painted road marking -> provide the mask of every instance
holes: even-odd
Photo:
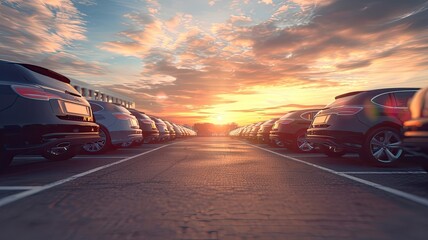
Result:
[[[0,186],[0,191],[13,191],[26,190],[30,190],[39,188],[42,186]]]
[[[96,172],[128,161],[133,159],[150,153],[175,144],[177,143],[171,143],[139,154],[108,164],[83,172],[61,180],[52,183],[36,188],[30,189],[26,191],[11,195],[4,198],[0,199],[0,207],[4,206],[8,204],[33,195],[38,193],[52,188],[77,179]]]
[[[386,174],[384,175],[392,174],[390,175],[399,174],[427,174],[427,172],[423,171],[393,171],[385,172],[379,171],[375,172],[365,171],[346,171],[342,172],[338,172],[338,173],[345,174],[360,174],[369,175],[373,175],[380,174],[378,175]]]
[[[365,185],[372,187],[377,189],[394,195],[414,202],[422,205],[428,208],[428,199],[423,198],[416,195],[411,194],[395,189],[379,184],[369,181],[350,175],[346,173],[338,172],[328,168],[304,161],[294,157],[292,157],[267,149],[241,141],[242,143],[271,153],[288,159],[297,162],[311,166],[330,173],[346,178]]]

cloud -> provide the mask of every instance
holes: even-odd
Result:
[[[273,5],[273,1],[271,0],[259,0],[259,3],[263,3],[267,5]]]
[[[103,73],[102,64],[86,61],[70,52],[76,49],[74,43],[79,42],[87,41],[85,23],[83,16],[75,6],[72,1],[66,0],[52,0],[48,1],[36,0],[32,1],[16,0],[5,0],[0,2],[0,50],[2,57],[7,60],[30,63],[40,65],[67,74],[74,76],[99,75]],[[89,4],[91,1],[80,1],[79,3]]]
[[[0,36],[0,49],[9,49],[15,48],[13,51],[19,54],[23,53],[33,55],[41,53],[49,53],[63,50],[68,45],[74,41],[87,39],[84,34],[86,30],[81,15],[71,1],[42,1],[6,0],[1,2],[0,15],[0,26],[2,33]]]

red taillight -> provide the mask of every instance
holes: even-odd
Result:
[[[51,99],[57,99],[62,98],[57,95],[46,92],[43,89],[35,87],[13,85],[12,88],[17,94],[25,98],[37,100],[42,100],[47,101]]]
[[[345,107],[337,107],[329,109],[328,113],[330,114],[345,115],[354,115],[361,111],[363,108],[364,107],[351,106],[347,106]]]
[[[133,118],[132,116],[122,113],[113,113],[113,114],[117,119],[124,120],[128,120]]]

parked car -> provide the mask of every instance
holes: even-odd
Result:
[[[153,120],[143,112],[133,109],[128,109],[137,119],[144,138],[143,142],[146,143],[150,143],[157,142],[159,138],[159,132]]]
[[[168,128],[166,124],[160,119],[149,115],[150,118],[154,121],[155,121],[155,124],[159,132],[159,142],[161,142],[168,141],[170,138],[170,136]]]
[[[54,71],[38,66],[28,64],[0,61],[0,72],[2,76],[0,83],[0,169],[4,169],[11,163],[14,156],[20,154],[40,154],[50,160],[68,160],[77,154],[83,144],[99,139],[98,126],[94,121],[89,103],[71,86],[68,78]]]
[[[401,133],[404,121],[410,119],[410,113],[407,104],[408,101],[418,89],[416,88],[391,88],[389,89],[381,89],[353,92],[347,93],[336,97],[334,102],[328,105],[317,114],[310,127],[307,132],[307,139],[317,144],[326,155],[331,156],[341,156],[348,152],[355,152],[359,153],[361,158],[372,164],[379,166],[386,166],[394,164],[403,158],[404,154],[401,144]]]
[[[270,141],[281,147],[286,147],[293,151],[300,152],[311,152],[314,148],[313,144],[306,139],[306,132],[310,125],[314,117],[320,109],[303,109],[289,112],[277,120],[273,126],[269,136]]]
[[[260,127],[257,134],[257,138],[258,142],[263,143],[269,144],[270,142],[269,135],[272,128],[274,124],[279,118],[274,118],[264,122]]]
[[[172,123],[172,125],[176,134],[176,138],[181,138],[185,136],[183,131],[180,126],[174,123]]]
[[[411,114],[411,119],[405,122],[404,123],[404,148],[412,154],[421,158],[419,162],[424,169],[428,172],[428,88],[424,88],[417,92],[413,97],[409,105],[409,107]]]
[[[245,139],[248,139],[250,132],[252,128],[255,124],[253,123],[254,124],[250,124],[245,127],[240,136]]]
[[[95,141],[85,144],[83,147],[84,152],[91,154],[96,154],[106,152],[106,151],[115,147],[126,147],[131,145],[135,142],[142,141],[143,139],[142,131],[139,126],[138,121],[135,116],[130,113],[126,108],[115,104],[101,101],[89,100],[96,121],[100,126],[99,130],[101,138],[99,141]]]
[[[265,122],[263,121],[261,122],[259,122],[253,125],[251,129],[250,128],[248,135],[248,139],[251,141],[255,141],[253,142],[257,141],[257,134],[260,128],[260,126]]]
[[[169,121],[163,120],[164,122],[167,126],[170,136],[170,140],[174,140],[176,137],[176,133],[173,126]]]

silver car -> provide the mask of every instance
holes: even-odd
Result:
[[[100,134],[101,140],[83,145],[83,150],[87,153],[102,153],[114,147],[119,147],[121,146],[126,147],[143,140],[142,131],[139,127],[137,119],[124,107],[111,103],[89,100],[96,123],[100,125]]]

